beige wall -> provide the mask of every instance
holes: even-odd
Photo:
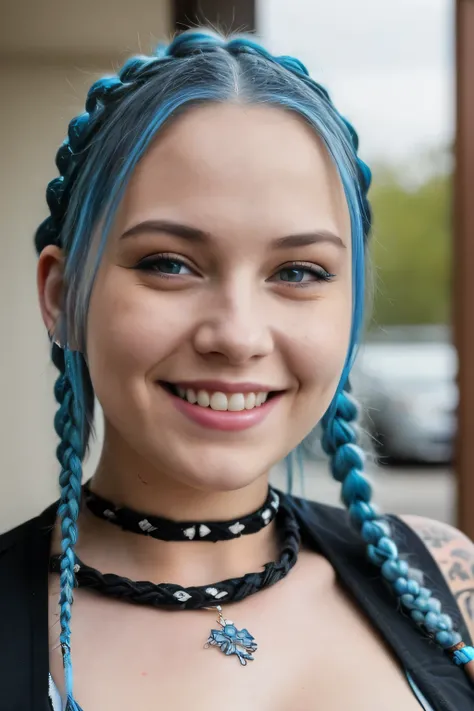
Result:
[[[0,532],[34,514],[57,496],[58,467],[54,454],[56,439],[53,427],[55,405],[53,391],[55,371],[49,360],[48,340],[38,311],[35,279],[36,257],[33,246],[33,235],[38,223],[48,214],[44,196],[47,182],[57,174],[54,162],[55,151],[65,136],[69,119],[83,110],[85,92],[98,74],[111,73],[112,59],[97,46],[100,36],[96,29],[91,40],[87,32],[87,23],[76,21],[74,34],[78,55],[73,56],[61,33],[59,45],[55,44],[55,24],[45,22],[44,13],[50,11],[52,19],[60,4],[55,0],[43,0],[30,6],[43,12],[39,32],[33,32],[36,16],[25,12],[26,2],[12,4],[8,28],[5,22],[2,2],[2,28],[0,32],[0,225],[0,326],[2,337],[0,368]],[[115,40],[119,61],[123,60],[125,52],[136,51],[138,29],[142,26],[141,43],[145,52],[149,49],[150,27],[154,28],[153,38],[159,36],[168,28],[167,3],[148,0],[125,4],[120,1],[112,4],[119,11],[118,36]],[[112,51],[111,35],[107,35],[106,49]],[[131,5],[135,14],[126,22],[123,13],[131,14]],[[30,34],[40,46],[28,44]],[[89,471],[98,452],[95,447]],[[89,42],[80,42],[80,31]],[[62,15],[61,24],[71,28]],[[123,40],[129,29],[129,42]],[[15,32],[19,42],[12,41]],[[71,3],[61,3],[63,8]]]

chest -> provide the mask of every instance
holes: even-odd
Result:
[[[301,565],[294,575],[277,585],[223,611],[239,628],[246,627],[258,642],[255,660],[242,667],[236,656],[226,656],[218,647],[204,648],[211,629],[220,629],[214,611],[171,612],[136,606],[100,597],[83,590],[77,591],[71,628],[76,698],[85,711],[101,711],[105,708],[124,711],[134,708],[187,710],[264,711],[307,711],[321,709],[328,711],[420,711],[420,707],[397,662],[354,605],[330,578],[308,586]],[[50,606],[50,664],[53,677],[60,688],[62,683],[62,660],[58,646],[59,624],[55,607],[55,590],[52,590]]]

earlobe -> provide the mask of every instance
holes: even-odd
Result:
[[[37,270],[37,285],[40,308],[43,320],[52,341],[61,341],[61,323],[64,310],[64,256],[62,250],[55,246],[50,245],[46,247],[40,254]]]

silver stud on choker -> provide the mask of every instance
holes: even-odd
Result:
[[[267,498],[262,506],[255,511],[238,519],[226,521],[203,521],[199,522],[187,521],[178,522],[162,517],[136,511],[125,506],[117,505],[92,491],[88,483],[84,487],[84,500],[88,510],[96,516],[125,530],[165,541],[204,541],[213,542],[233,539],[245,535],[249,535],[258,532],[270,524],[277,515],[280,504],[280,496],[273,488],[269,487]]]

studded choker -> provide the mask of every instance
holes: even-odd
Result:
[[[257,533],[269,524],[275,517],[279,509],[280,497],[270,486],[265,504],[252,513],[240,518],[227,521],[203,521],[199,522],[191,521],[176,522],[169,519],[136,511],[123,506],[119,506],[91,491],[88,483],[84,487],[84,500],[88,509],[96,516],[120,527],[124,530],[166,541],[205,541],[214,542],[234,539],[244,535]]]

